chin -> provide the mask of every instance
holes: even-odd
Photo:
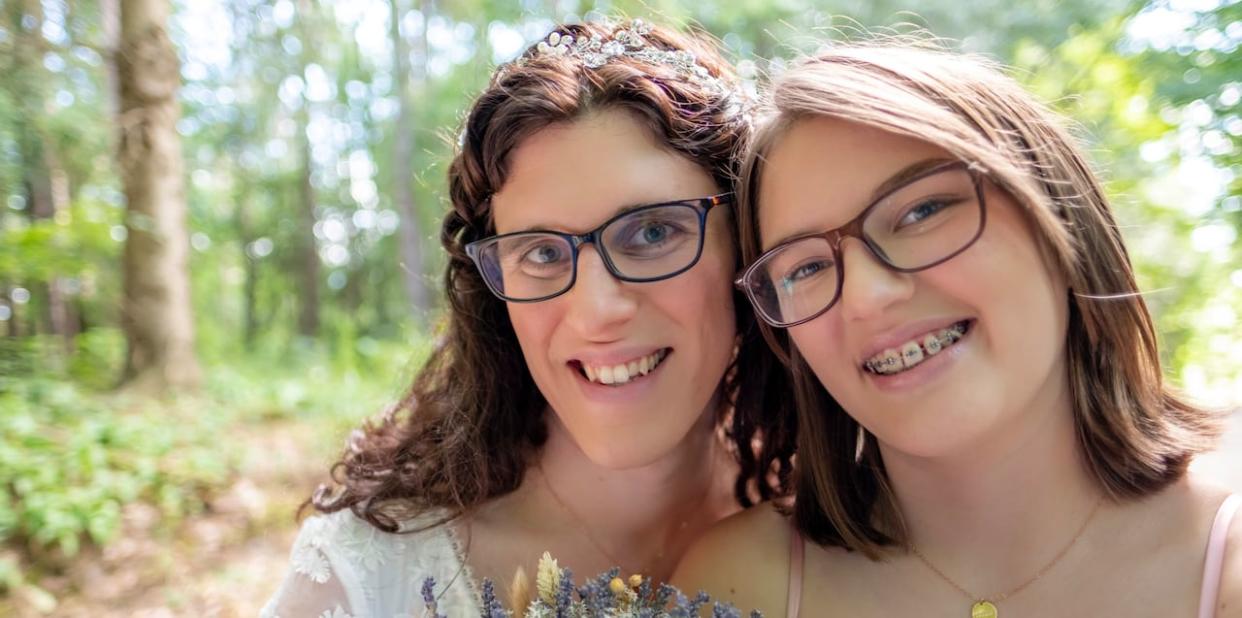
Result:
[[[608,444],[593,445],[594,449],[579,446],[594,465],[611,470],[623,470],[641,467],[652,463],[657,460],[662,453],[654,452],[650,444],[617,444],[615,440]],[[628,442],[632,438],[623,438]]]
[[[920,418],[904,418],[895,423],[883,423],[873,432],[885,446],[908,456],[931,458],[959,455],[975,451],[995,425],[996,419],[960,410],[941,409],[920,411]]]
[[[578,440],[579,447],[591,462],[598,466],[613,470],[623,470],[639,468],[653,464],[668,456],[684,442],[686,437],[685,432],[677,434],[678,439],[672,439],[677,428],[666,426],[652,426],[636,431],[629,431],[618,428],[595,434],[599,438],[588,445]]]

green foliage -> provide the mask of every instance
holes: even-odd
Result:
[[[202,508],[211,491],[225,483],[235,463],[229,450],[220,450],[224,435],[220,418],[173,406],[91,395],[69,382],[45,378],[8,380],[0,396],[0,508],[0,543],[17,543],[43,554],[53,549],[65,557],[75,556],[84,540],[103,546],[118,533],[122,505],[140,500],[157,504],[168,525]]]
[[[103,391],[115,385],[118,377],[118,369],[124,363],[125,345],[123,334],[118,330],[109,327],[89,330],[77,336],[74,354],[70,357],[66,373],[70,380],[88,390]]]
[[[95,279],[111,277],[115,269],[111,266],[119,256],[121,244],[111,237],[111,228],[120,221],[120,209],[98,201],[83,199],[55,218],[16,222],[7,228],[0,226],[0,280],[17,281],[46,281],[56,276]]]
[[[160,515],[159,529],[166,531],[209,505],[213,496],[237,478],[245,433],[265,423],[295,420],[317,428],[310,450],[320,457],[318,465],[325,471],[340,447],[340,437],[363,419],[379,413],[396,395],[430,348],[416,337],[407,345],[343,333],[333,347],[307,341],[286,349],[264,347],[250,355],[235,354],[229,362],[209,366],[202,394],[158,401],[90,390],[81,384],[106,380],[110,374],[97,372],[115,367],[123,346],[118,332],[101,329],[78,339],[78,353],[62,375],[31,369],[53,352],[48,344],[4,351],[12,364],[0,376],[0,546],[18,546],[29,554],[57,561],[74,557],[85,543],[103,546],[117,538],[125,505],[140,501],[155,506]],[[6,569],[14,566],[0,563],[0,589],[5,588]]]
[[[1162,2],[1098,0],[1076,3],[922,3],[913,11],[902,1],[786,0],[779,2],[566,2],[535,6],[473,0],[448,6],[397,0],[411,57],[409,87],[412,151],[410,169],[394,170],[396,82],[386,50],[388,5],[379,1],[363,12],[331,0],[308,3],[232,0],[215,6],[179,5],[171,30],[183,56],[182,122],[193,249],[190,266],[199,352],[208,363],[227,362],[234,354],[296,346],[298,312],[306,302],[318,305],[322,325],[312,338],[339,349],[349,337],[393,341],[417,322],[406,297],[393,188],[398,179],[412,180],[425,266],[423,275],[434,288],[444,261],[435,234],[446,207],[444,174],[467,103],[485,84],[495,60],[511,56],[517,48],[494,49],[497,32],[528,42],[557,20],[602,13],[641,16],[703,28],[718,37],[753,78],[761,80],[770,55],[784,56],[859,30],[925,26],[938,35],[1017,66],[1020,78],[1080,122],[1121,211],[1145,289],[1166,291],[1152,296],[1174,375],[1194,365],[1217,377],[1238,372],[1237,364],[1220,365],[1205,342],[1228,335],[1203,316],[1238,312],[1234,267],[1242,258],[1236,247],[1222,257],[1205,255],[1191,247],[1191,236],[1215,220],[1242,232],[1238,173],[1208,220],[1152,193],[1179,160],[1149,161],[1139,154],[1152,145],[1176,142],[1192,127],[1200,138],[1234,145],[1210,156],[1219,169],[1242,169],[1237,74],[1237,3],[1198,13],[1183,40],[1166,48],[1146,48],[1128,39],[1127,29],[1137,16],[1168,7]],[[0,288],[24,287],[35,292],[28,306],[12,306],[23,332],[46,331],[48,301],[38,290],[53,280],[69,284],[71,310],[88,334],[97,326],[118,327],[122,210],[112,152],[115,123],[109,121],[106,61],[92,50],[100,33],[97,12],[85,8],[64,14],[66,39],[44,42],[42,63],[30,48],[38,38],[7,37],[0,98]],[[39,169],[36,153],[49,152],[65,174],[68,209],[45,221],[30,217],[27,183]],[[317,296],[310,297],[300,273],[307,267],[300,250],[313,237],[320,256]],[[119,369],[73,358],[64,359],[93,386],[107,385]],[[202,18],[223,19],[231,36],[214,36],[200,26]],[[1191,109],[1205,104],[1212,112],[1207,124],[1193,128]],[[311,179],[312,220],[305,215],[304,173]],[[18,32],[16,12],[1,27]],[[303,134],[309,137],[310,159],[300,148]]]
[[[529,44],[555,21],[600,11],[693,25],[719,37],[749,78],[761,81],[771,56],[785,56],[858,29],[919,26],[1013,66],[1018,78],[1072,119],[1108,182],[1148,302],[1157,319],[1169,373],[1197,396],[1238,404],[1242,377],[1242,242],[1242,54],[1238,53],[1242,4],[1226,2],[1192,15],[1188,27],[1166,44],[1145,44],[1130,35],[1134,22],[1171,9],[1164,0],[1007,3],[932,0],[916,6],[895,0],[645,1],[529,3],[397,1],[410,54],[410,135],[397,136],[393,60],[377,40],[390,37],[385,2],[360,10],[341,0],[230,0],[220,3],[178,3],[172,31],[183,65],[181,124],[193,249],[189,258],[198,351],[207,372],[202,393],[164,402],[139,401],[104,392],[117,382],[124,360],[124,339],[119,330],[124,212],[113,152],[116,131],[99,16],[93,3],[32,2],[0,13],[0,310],[13,313],[0,323],[0,544],[70,554],[84,543],[105,544],[115,536],[123,506],[137,500],[156,505],[169,525],[202,507],[237,470],[236,437],[261,423],[296,422],[315,427],[316,451],[330,458],[343,434],[397,396],[430,344],[406,298],[393,189],[398,178],[412,180],[428,281],[437,286],[444,259],[435,234],[446,207],[445,172],[468,101],[487,84],[493,63],[517,52],[501,45],[506,36]],[[1206,208],[1188,208],[1181,168],[1198,162],[1227,179]],[[49,217],[33,216],[31,186],[54,174],[67,201]],[[49,333],[49,285],[64,285],[72,332]],[[320,258],[317,297],[303,296],[301,246],[313,237]],[[22,29],[20,13],[41,6],[64,31]],[[311,337],[296,332],[299,307],[317,302],[322,324]],[[411,169],[394,169],[393,153],[398,137],[412,140]],[[0,589],[18,582],[17,567],[0,557]],[[16,287],[31,293],[26,302],[12,300]]]
[[[1239,180],[1218,196],[1193,196],[1203,190],[1184,178],[1186,162],[1206,155],[1200,148],[1214,131],[1221,140],[1222,128],[1234,119],[1234,146],[1224,142],[1213,155],[1219,170],[1229,170],[1242,147],[1242,120],[1236,120],[1239,107],[1226,108],[1219,93],[1239,86],[1230,75],[1187,67],[1185,49],[1135,54],[1126,33],[1134,18],[1121,15],[1094,29],[1076,29],[1064,43],[1052,48],[1031,40],[1019,42],[1014,62],[1028,85],[1078,124],[1096,162],[1101,167],[1147,303],[1155,316],[1162,341],[1163,360],[1171,378],[1194,397],[1215,405],[1242,404],[1242,337],[1237,328],[1242,301],[1242,247],[1236,242],[1196,242],[1196,237],[1242,236],[1242,216],[1229,223],[1227,203],[1237,204]],[[1180,36],[1196,41],[1204,30],[1225,29],[1221,16],[1232,11],[1234,23],[1242,14],[1233,5],[1197,16],[1197,24]],[[1193,63],[1203,68],[1232,64],[1242,69],[1242,55],[1219,53],[1211,49]],[[1183,84],[1190,69],[1198,88],[1189,89]],[[1215,112],[1188,112],[1197,105]],[[1236,35],[1234,47],[1242,42]]]

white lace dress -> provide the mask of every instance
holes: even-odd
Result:
[[[260,613],[261,618],[420,618],[426,614],[421,590],[426,577],[434,577],[438,613],[452,618],[480,616],[478,587],[464,560],[460,545],[450,526],[439,526],[415,533],[392,534],[381,531],[346,510],[335,513],[310,517],[303,524],[292,549],[290,568],[281,586]],[[402,525],[404,531],[436,520],[439,513],[429,513]]]

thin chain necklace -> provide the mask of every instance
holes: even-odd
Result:
[[[980,596],[973,594],[934,565],[917,547],[911,546],[911,551],[931,570],[942,579],[972,601],[970,618],[998,618],[997,604],[1020,592],[1038,580],[1055,566],[1079,540],[1098,511],[1103,502],[1102,497],[1096,503],[1073,537],[1057,554],[1031,577],[1012,589],[996,595]]]
[[[568,514],[589,542],[602,556],[608,560],[610,566],[624,567],[621,561],[611,554],[594,535],[589,527],[581,517],[562,500],[553,487],[541,464],[537,464],[536,467],[546,489],[560,508]],[[710,477],[708,482],[704,484],[704,490],[696,505],[691,513],[699,511],[705,503],[710,492],[711,482]],[[684,520],[680,523],[679,529],[684,529],[688,522]],[[642,569],[629,571],[633,573],[643,573]],[[663,557],[663,550],[656,557]]]

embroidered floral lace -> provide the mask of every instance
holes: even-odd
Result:
[[[304,522],[291,552],[290,568],[281,586],[260,613],[260,618],[414,618],[423,616],[422,583],[428,577],[435,577],[439,613],[450,616],[479,616],[478,590],[452,530],[443,525],[415,533],[389,534],[379,530],[345,510],[331,514],[311,517]],[[439,513],[430,513],[404,524],[403,529],[415,529],[438,518]]]

